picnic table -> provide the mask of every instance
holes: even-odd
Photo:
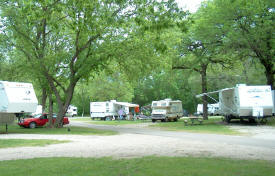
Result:
[[[191,122],[192,125],[196,123],[197,122],[201,125],[203,121],[202,117],[188,117],[188,118]],[[185,126],[186,124],[187,126],[188,120],[183,121],[185,122]]]

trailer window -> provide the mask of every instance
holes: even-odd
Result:
[[[166,103],[161,103],[161,106],[166,106]]]
[[[106,106],[109,106],[109,103],[106,103]]]
[[[157,103],[153,103],[153,106],[157,106]]]

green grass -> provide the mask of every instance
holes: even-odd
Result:
[[[132,121],[128,120],[119,120],[111,121],[95,120],[91,120],[91,118],[85,117],[83,118],[71,119],[69,120],[76,121],[84,122],[93,124],[108,125],[121,125],[136,124],[148,122],[151,122],[151,120],[137,120],[133,121],[132,119]]]
[[[188,132],[205,133],[221,134],[230,135],[240,135],[241,133],[237,131],[235,131],[229,128],[229,126],[225,125],[222,121],[220,117],[209,117],[209,120],[204,120],[202,124],[203,125],[199,125],[198,121],[197,123],[196,121],[194,125],[191,125],[191,121],[189,119],[188,124],[189,125],[185,125],[184,120],[185,119],[181,119],[177,122],[166,122],[158,123],[155,125],[150,126],[172,131],[184,131]]]
[[[58,176],[62,175],[71,176],[147,176],[272,176],[275,172],[275,162],[256,160],[239,160],[219,158],[203,158],[181,157],[145,157],[143,158],[121,159],[117,160],[110,158],[43,158],[20,160],[0,161],[0,167],[1,175],[10,176],[26,176],[24,175],[33,176]]]
[[[64,135],[62,134],[77,135],[114,135],[118,133],[113,131],[107,130],[101,130],[89,128],[81,127],[74,127],[74,126],[59,128],[53,128],[39,127],[34,129],[24,128],[21,127],[16,124],[14,124],[8,126],[8,133],[11,134],[17,133],[24,134],[57,134]],[[4,132],[5,131],[5,127],[4,126],[0,126],[0,132]],[[69,131],[68,129],[69,127]]]
[[[268,119],[267,123],[266,124],[266,125],[275,127],[275,117],[271,117],[273,118]]]
[[[36,146],[44,146],[52,144],[56,144],[68,142],[70,141],[62,140],[56,140],[38,139],[31,139],[33,140],[25,139],[0,139],[0,148],[17,147]]]

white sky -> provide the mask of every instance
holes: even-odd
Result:
[[[184,9],[188,10],[192,13],[197,12],[195,11],[199,8],[200,4],[203,0],[174,0],[178,3],[179,7],[180,7]]]

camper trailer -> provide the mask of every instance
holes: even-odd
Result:
[[[33,116],[38,114],[42,114],[43,113],[43,109],[42,105],[38,105],[35,112],[31,114],[33,115]]]
[[[76,116],[77,114],[77,107],[72,105],[71,104],[68,108],[67,113],[66,111],[67,116],[72,117]]]
[[[176,121],[181,117],[183,116],[182,102],[178,100],[165,99],[163,100],[157,101],[153,101],[152,104],[152,122],[155,122],[156,120],[160,120],[163,122],[172,121],[170,120]]]
[[[11,82],[5,81],[0,81],[0,124],[6,124],[14,122],[15,116],[20,116],[20,114],[27,113],[32,113],[36,111],[37,106],[38,102],[34,91],[33,85],[30,83]]]
[[[212,98],[209,94],[215,93],[219,93],[219,106],[222,114],[227,122],[230,122],[231,119],[248,119],[249,121],[253,121],[266,118],[272,116],[273,101],[272,103],[271,86],[248,86],[244,84],[237,84],[236,87],[224,89],[212,92],[197,95],[197,97],[202,97],[200,96],[206,95]]]
[[[100,120],[116,119],[119,117],[119,113],[118,115],[119,110],[122,110],[123,112],[123,118],[126,119],[131,119],[135,114],[139,112],[139,105],[126,102],[118,102],[115,100],[110,100],[112,101],[100,102],[90,102],[90,115],[93,120],[97,118],[102,119]]]
[[[207,104],[208,114],[211,115],[218,115],[220,114],[219,103],[214,103],[216,104]],[[203,104],[198,104],[197,106],[197,110],[196,114],[198,115],[202,115],[203,113]]]
[[[272,96],[273,104],[272,115],[275,116],[275,90],[272,90]]]

